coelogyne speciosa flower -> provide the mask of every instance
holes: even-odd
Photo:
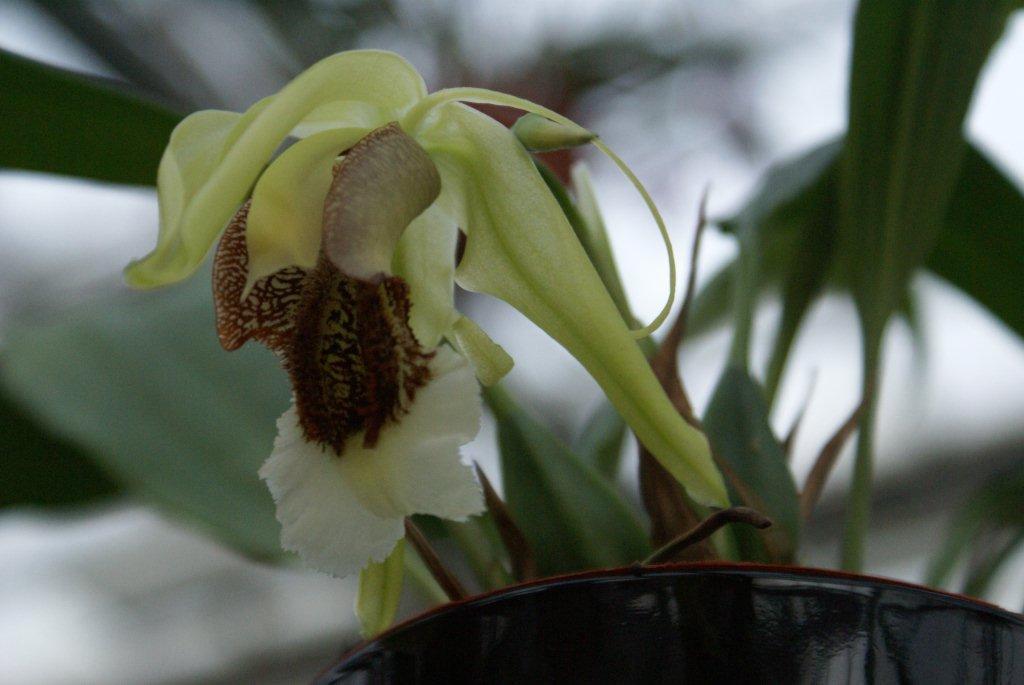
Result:
[[[193,274],[220,235],[213,265],[218,334],[228,350],[254,338],[277,352],[293,382],[293,406],[280,418],[273,452],[261,471],[276,501],[284,545],[318,569],[344,576],[387,556],[402,535],[404,517],[420,512],[459,520],[483,510],[479,485],[458,450],[476,434],[481,410],[477,381],[494,382],[512,366],[507,354],[454,308],[453,283],[504,299],[558,341],[587,368],[645,445],[699,502],[726,504],[725,490],[703,435],[685,423],[673,409],[523,144],[511,131],[463,102],[487,102],[518,107],[564,127],[571,138],[584,140],[583,130],[560,115],[518,98],[479,89],[451,89],[428,94],[420,75],[398,55],[379,51],[351,51],[326,58],[244,113],[202,111],[187,117],[175,130],[159,167],[160,232],[156,248],[125,271],[130,285],[153,288]],[[457,265],[456,246],[460,228],[467,238]]]

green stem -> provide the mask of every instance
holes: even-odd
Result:
[[[478,581],[485,590],[500,588],[512,584],[513,580],[502,566],[500,559],[495,556],[493,547],[487,543],[486,533],[482,528],[482,521],[471,519],[465,522],[447,522],[447,527],[464,555]]]
[[[764,390],[769,409],[773,406],[789,356],[793,344],[803,316],[803,311],[784,302],[781,319],[774,341],[766,372]]]
[[[757,238],[752,228],[744,227],[738,231],[740,252],[737,258],[738,269],[735,271],[733,289],[734,313],[734,331],[729,356],[729,364],[744,371],[748,369],[748,365],[756,298],[756,285],[758,278]]]
[[[863,378],[864,405],[859,428],[852,484],[848,499],[846,523],[842,548],[841,563],[843,570],[859,573],[863,568],[867,533],[869,524],[873,473],[874,439],[878,393],[878,371],[880,359],[881,335],[865,331]]]

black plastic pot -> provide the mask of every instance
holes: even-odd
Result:
[[[317,685],[363,683],[945,683],[1024,683],[1024,617],[977,601],[889,580],[810,569],[727,564],[685,564],[610,570],[545,580],[450,604],[413,619],[358,647],[316,680]]]

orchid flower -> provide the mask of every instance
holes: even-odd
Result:
[[[254,204],[246,202],[231,221],[215,252],[213,275],[217,329],[222,345],[231,351],[252,338],[276,351],[292,379],[293,405],[280,419],[272,455],[260,471],[276,501],[284,548],[298,552],[308,565],[341,577],[387,558],[403,534],[405,517],[421,512],[459,521],[483,511],[482,492],[472,469],[461,461],[458,449],[477,434],[481,410],[478,385],[465,357],[448,348],[436,346],[439,331],[412,314],[411,286],[442,301],[432,303],[446,322],[456,316],[451,301],[454,235],[427,235],[433,253],[426,253],[399,277],[391,272],[400,237],[422,241],[421,232],[431,233],[430,212],[423,212],[438,196],[441,178],[423,151],[393,123],[366,134],[333,165],[332,180],[324,198],[320,255],[314,267],[288,266],[253,282],[247,238]],[[372,185],[377,183],[394,195],[382,196]],[[437,284],[429,283],[431,271],[438,273]]]
[[[699,502],[726,505],[725,488],[703,435],[683,421],[665,395],[634,340],[665,318],[669,304],[652,325],[638,332],[628,329],[519,137],[465,102],[512,106],[542,117],[545,141],[559,128],[573,141],[594,136],[558,114],[527,101],[487,90],[462,88],[429,93],[415,68],[393,53],[369,50],[340,53],[315,64],[278,92],[241,113],[203,110],[184,119],[175,130],[159,167],[160,232],[155,250],[125,270],[130,285],[152,288],[184,279],[195,271],[221,235],[213,270],[221,343],[232,349],[253,338],[276,350],[292,378],[294,404],[281,418],[272,456],[260,471],[275,498],[284,544],[317,568],[342,576],[385,558],[402,536],[402,518],[416,512],[460,520],[483,509],[479,486],[458,450],[475,435],[481,411],[476,378],[492,384],[511,368],[511,359],[481,329],[454,309],[453,284],[506,300],[565,347],[589,371],[643,443]],[[650,198],[620,160],[594,140],[630,176],[651,207]],[[456,264],[456,246],[461,228],[466,243]]]

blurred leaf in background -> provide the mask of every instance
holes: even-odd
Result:
[[[794,338],[810,306],[826,287],[848,289],[857,304],[863,336],[864,402],[843,553],[846,568],[861,569],[871,491],[875,413],[882,334],[891,315],[902,310],[913,321],[913,298],[908,289],[911,276],[926,264],[969,293],[1020,335],[1020,293],[1024,291],[1024,274],[1019,267],[1024,251],[1021,193],[963,140],[963,123],[980,71],[1016,4],[1007,1],[892,3],[882,0],[862,0],[856,12],[849,103],[849,131],[841,141],[829,141],[793,161],[771,169],[743,210],[721,225],[739,237],[741,255],[710,282],[695,306],[700,327],[721,314],[706,303],[736,309],[738,339],[744,351],[752,313],[763,290],[780,288],[783,308],[765,378],[768,401],[774,400]],[[730,284],[741,297],[726,298]]]
[[[288,404],[288,384],[271,353],[253,346],[229,355],[220,348],[213,329],[213,311],[206,278],[199,276],[177,288],[98,301],[60,319],[9,328],[0,375],[4,391],[25,405],[49,432],[84,449],[131,494],[144,496],[165,510],[193,521],[209,533],[250,554],[266,558],[280,556],[279,531],[269,493],[256,474],[272,447],[275,421]]]
[[[101,501],[118,496],[123,491],[118,481],[99,468],[92,457],[75,444],[58,438],[44,428],[4,392],[0,390],[0,455],[2,455],[4,476],[0,488],[0,508],[19,505],[54,506],[77,505]]]
[[[960,591],[973,596],[985,596],[994,580],[1012,555],[1024,545],[1024,468],[997,476],[975,492],[953,517],[947,533],[929,567],[926,583],[936,586],[949,586],[957,567],[964,567],[963,579],[959,587]]]
[[[849,102],[849,122],[841,160],[839,245],[847,256],[852,289],[860,314],[867,346],[876,346],[889,315],[897,309],[910,276],[922,265],[933,248],[961,172],[961,164],[967,149],[961,129],[981,71],[1015,4],[1012,0],[960,0],[953,2],[892,3],[887,0],[861,0],[855,19]]]
[[[946,215],[945,223],[937,238],[935,248],[926,259],[926,266],[934,273],[959,288],[985,308],[1017,335],[1024,339],[1024,307],[1020,303],[1024,289],[1024,192],[981,151],[971,147],[962,162],[960,177]]]
[[[0,49],[0,80],[4,85],[4,109],[0,121],[0,167],[55,173],[117,183],[147,185],[155,184],[156,168],[171,131],[181,117],[147,99],[133,95],[122,85],[53,68]]]
[[[764,531],[748,526],[734,526],[729,529],[738,541],[741,560],[791,564],[795,559],[799,543],[800,522],[796,487],[784,452],[768,421],[768,410],[761,388],[744,370],[730,366],[723,373],[709,403],[703,422],[704,428],[713,447],[731,488],[730,497],[734,504],[751,506],[772,520],[773,525]]]
[[[1024,337],[1024,313],[1019,305],[1019,294],[1024,288],[1024,274],[1016,266],[1024,262],[1024,231],[1017,230],[1024,222],[1024,194],[983,152],[972,146],[968,150],[933,251],[927,256],[924,268],[961,289],[1020,336]],[[835,250],[836,213],[830,210],[837,202],[834,180],[841,141],[827,143],[795,159],[773,166],[762,178],[758,191],[738,214],[721,220],[720,227],[732,234],[741,221],[747,221],[762,234],[766,250],[762,257],[762,272],[756,287],[763,296],[786,282],[822,285],[824,290],[848,291],[847,269],[837,262],[847,258]],[[725,322],[731,303],[729,291],[736,266],[731,261],[706,284],[695,303],[695,332],[702,332]],[[802,267],[815,269],[801,279],[795,265],[787,266],[802,244],[831,246],[817,259],[802,260]],[[808,306],[794,307],[791,314],[784,313],[788,300],[783,295],[784,321],[776,334],[775,354],[789,346],[777,340],[783,330],[790,331],[789,317],[800,322]]]
[[[485,396],[498,424],[498,436],[505,496],[510,511],[533,547],[539,571],[546,574],[623,565],[643,559],[650,551],[646,536],[634,512],[598,471],[575,454],[545,426],[531,417],[501,388],[496,386],[486,390]]]

